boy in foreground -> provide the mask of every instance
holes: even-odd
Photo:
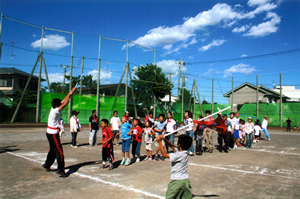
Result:
[[[100,168],[102,169],[106,168],[106,162],[108,159],[110,163],[109,170],[113,170],[114,166],[113,165],[114,158],[113,149],[113,135],[110,128],[108,126],[108,121],[107,119],[101,119],[102,135],[102,156],[103,163]]]
[[[164,135],[161,135],[156,138],[156,140],[158,143],[163,157],[168,158],[169,158],[172,163],[171,177],[171,181],[168,186],[168,189],[166,194],[166,198],[175,198],[188,199],[192,198],[192,194],[191,189],[192,189],[188,174],[187,175],[188,161],[188,151],[187,151],[191,146],[193,141],[191,137],[187,135],[180,135],[178,138],[178,142],[177,146],[179,150],[174,153],[169,153],[171,154],[166,153],[162,144],[162,140],[164,139]],[[175,146],[170,144],[172,143],[166,141],[166,144],[171,145],[169,146],[173,147]]]

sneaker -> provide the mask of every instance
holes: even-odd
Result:
[[[71,145],[72,148],[78,148],[78,146],[76,144],[75,146]]]
[[[45,164],[44,164],[41,166],[45,169],[47,170],[45,171],[51,171],[50,167],[49,167]]]
[[[158,154],[157,156],[156,154],[154,159],[157,161],[159,161]]]
[[[109,170],[113,170],[114,168],[113,164],[112,166],[111,164],[108,169]]]
[[[165,158],[162,156],[159,158],[163,161],[165,161]]]
[[[105,169],[106,167],[105,163],[104,165],[103,163],[100,167],[100,169]]]
[[[237,145],[238,146],[242,146],[239,142]]]
[[[228,153],[228,149],[224,148],[224,152],[227,153]]]
[[[237,145],[234,145],[233,149],[236,149],[237,147]]]
[[[151,157],[147,160],[152,161],[152,158]]]
[[[124,165],[125,161],[125,158],[123,158],[120,164],[120,165]]]
[[[189,155],[193,155],[193,154],[190,150]]]
[[[150,157],[146,157],[145,160],[148,160],[149,158]]]
[[[140,162],[140,158],[137,158],[136,162]]]
[[[211,149],[210,148],[209,153],[213,153],[213,149]]]
[[[69,176],[66,174],[66,173],[59,170],[56,171],[56,172],[59,176],[60,177],[65,178]]]
[[[125,167],[126,166],[130,165],[131,161],[128,157],[125,163]]]
[[[270,141],[270,138],[267,140]]]

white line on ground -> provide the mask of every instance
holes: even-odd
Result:
[[[264,149],[256,149],[250,148],[252,149],[242,148],[238,148],[238,150],[246,150],[248,153],[248,151],[263,152],[278,154],[289,155],[293,155],[300,156],[300,154],[298,153],[293,153],[282,151],[272,151]]]
[[[98,177],[95,177],[88,175],[76,172],[77,173],[72,173],[72,175],[76,175],[80,177],[89,179],[106,184],[107,184],[120,188],[138,193],[142,194],[146,196],[151,197],[163,199],[164,197],[154,194],[144,191],[134,188],[133,188],[117,183],[104,180]],[[27,157],[19,154],[10,152],[5,152],[11,155],[25,159],[36,163],[42,164],[44,163]]]
[[[296,180],[300,181],[300,179],[298,178],[290,177],[286,176],[282,176],[270,174],[265,174],[267,173],[261,172],[247,171],[238,169],[228,168],[218,166],[206,165],[199,164],[193,163],[187,163],[190,165],[194,166],[198,166],[217,169],[224,170],[226,170],[231,171],[244,173],[251,174],[261,175],[268,176],[283,178],[289,179]]]

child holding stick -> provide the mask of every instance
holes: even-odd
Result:
[[[175,147],[169,141],[164,139],[164,135],[159,135],[156,139],[159,145],[159,147],[162,153],[163,157],[168,158],[170,158],[171,163],[172,161],[171,181],[168,186],[168,189],[166,194],[166,198],[192,198],[191,185],[187,171],[188,165],[188,157],[189,155],[187,150],[191,147],[193,140],[189,135],[180,135],[178,138],[178,142],[177,146],[179,150],[178,152],[172,153],[169,154],[165,152],[164,147],[162,144],[162,140],[166,140],[165,141],[166,144],[172,146],[170,147]]]

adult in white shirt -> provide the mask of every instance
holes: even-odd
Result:
[[[52,100],[52,107],[50,113],[49,113],[47,129],[46,135],[49,143],[50,149],[44,164],[42,166],[48,171],[52,170],[50,169],[56,158],[57,164],[57,174],[61,177],[65,177],[69,176],[65,173],[65,167],[64,156],[62,146],[59,137],[59,130],[60,132],[59,124],[61,116],[61,110],[66,107],[69,102],[70,96],[72,96],[74,92],[76,89],[76,87],[74,87],[63,100],[56,98]]]
[[[120,132],[119,128],[121,124],[120,119],[121,118],[117,117],[118,112],[116,111],[113,112],[113,117],[111,118],[110,123],[112,131],[113,137],[114,135],[113,139],[113,143],[115,138],[117,142],[116,144],[119,145],[119,138]]]
[[[71,147],[73,148],[77,148],[78,146],[76,145],[76,141],[78,132],[82,131],[81,130],[81,125],[79,121],[79,118],[76,116],[80,113],[74,110],[72,112],[72,117],[70,119],[70,130],[72,138],[71,143]]]
[[[268,133],[267,127],[269,123],[268,116],[267,118],[268,112],[264,117],[262,124],[261,132],[264,132],[268,140],[270,140],[270,137]]]
[[[176,122],[173,118],[173,115],[171,111],[168,111],[167,116],[167,118],[166,123],[167,121],[166,130],[166,134],[174,131],[175,129],[176,131]],[[168,140],[174,145],[174,134],[172,134],[166,137],[164,137]],[[168,151],[168,146],[166,145],[167,153]]]

